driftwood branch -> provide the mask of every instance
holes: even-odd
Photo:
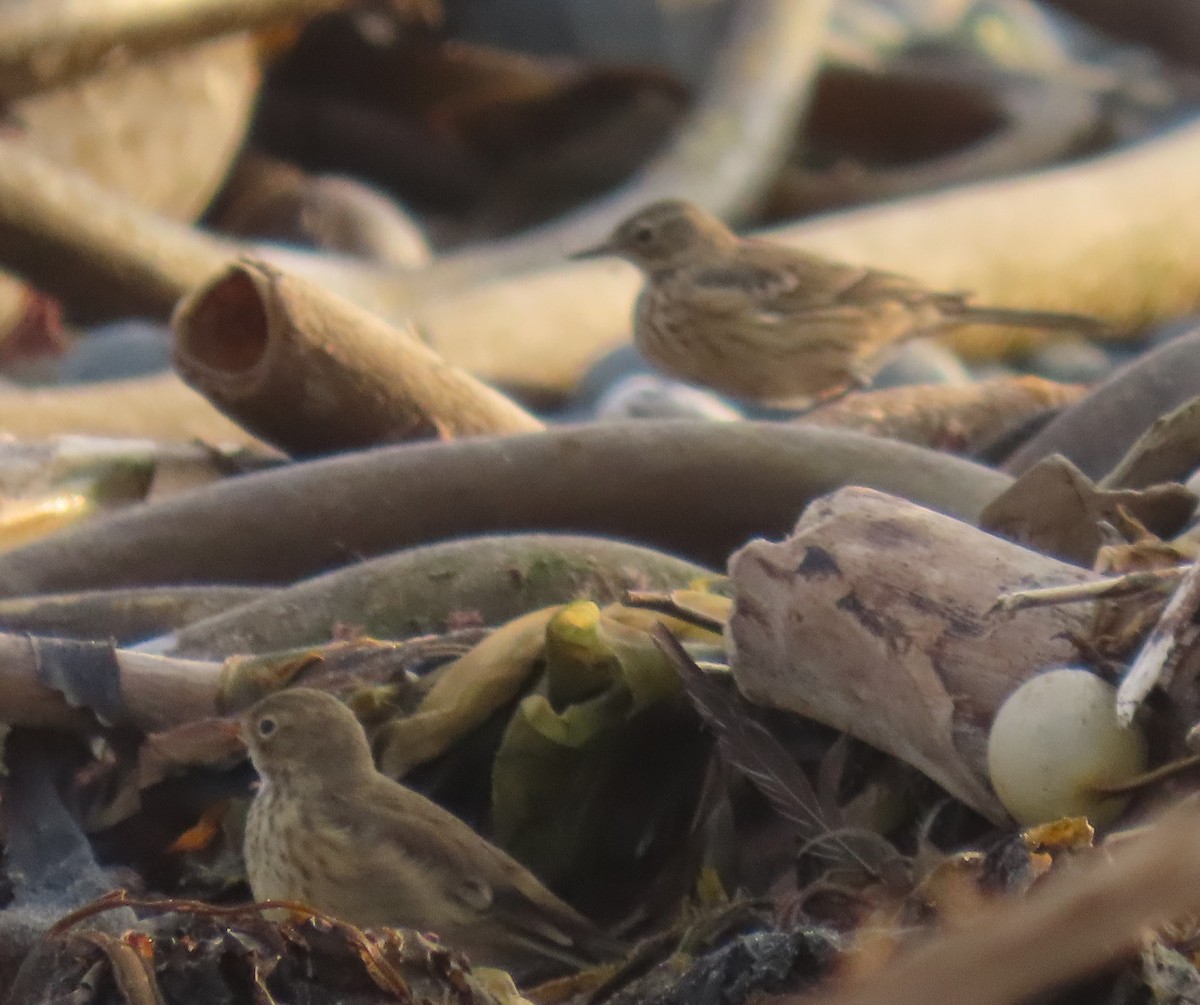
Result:
[[[87,304],[87,317],[132,315],[166,319],[181,296],[202,283],[238,253],[239,246],[156,215],[111,194],[81,173],[65,170],[16,140],[0,138],[0,264],[44,289],[75,304]]]
[[[1070,639],[1085,633],[1091,612],[1075,607],[1036,608],[1001,616],[992,609],[997,595],[1024,583],[1073,584],[1091,579],[1091,573],[1033,552],[911,503],[862,488],[847,488],[810,505],[790,538],[782,543],[752,542],[730,559],[737,606],[729,626],[734,674],[740,688],[757,704],[788,709],[843,730],[914,765],[960,799],[996,821],[1008,819],[986,779],[987,733],[996,710],[1018,685],[1042,668],[1067,662],[1075,655]]]
[[[805,423],[855,430],[971,455],[1021,428],[1031,420],[1080,400],[1086,393],[1085,386],[1062,384],[1033,376],[1003,377],[962,385],[915,385],[854,393],[813,410],[802,418]]]

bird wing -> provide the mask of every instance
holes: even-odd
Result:
[[[885,302],[913,304],[939,297],[909,278],[884,271],[832,261],[794,249],[782,255],[780,246],[763,242],[745,241],[724,262],[699,267],[688,277],[706,298],[736,298],[744,310],[745,297],[750,297],[764,317],[774,314],[784,317],[803,311],[826,309],[843,312],[861,311]]]
[[[398,857],[422,865],[445,897],[459,908],[460,924],[470,924],[472,918],[504,930],[495,934],[498,941],[507,933],[523,935],[530,948],[580,965],[595,957],[586,947],[603,943],[603,936],[593,924],[552,894],[527,869],[472,830],[466,823],[425,797],[380,774],[364,791],[347,795],[346,802],[353,811],[345,814],[347,825],[365,830],[364,838],[375,859],[384,861]]]

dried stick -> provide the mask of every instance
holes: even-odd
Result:
[[[1048,606],[1081,602],[1125,596],[1150,590],[1163,590],[1174,587],[1190,567],[1174,567],[1166,569],[1141,570],[1089,582],[1062,586],[1019,590],[1001,594],[997,598],[993,609],[1002,612],[1016,611],[1031,607]]]
[[[855,430],[968,454],[995,442],[1005,431],[1020,428],[1028,419],[1079,401],[1088,390],[1082,385],[1065,385],[1033,376],[993,378],[964,386],[946,385],[917,385],[854,393],[806,413],[802,421],[811,424]]]
[[[227,414],[264,439],[293,454],[320,454],[411,439],[542,430],[542,423],[501,394],[445,362],[410,330],[398,330],[321,287],[286,275],[260,261],[244,260],[228,268],[181,303],[172,322],[176,333],[174,361],[181,376]]]
[[[1177,566],[1173,568],[1146,568],[1103,579],[1095,579],[1090,583],[1077,583],[1067,586],[1050,586],[1029,590],[1014,590],[996,597],[995,610],[1023,610],[1028,607],[1051,607],[1059,603],[1074,603],[1128,596],[1149,590],[1173,589],[1191,566]]]
[[[1123,726],[1130,723],[1147,694],[1170,671],[1184,644],[1183,636],[1192,632],[1194,618],[1200,607],[1200,562],[1185,567],[1175,591],[1118,688],[1116,701],[1117,719]]]

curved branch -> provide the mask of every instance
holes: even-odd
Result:
[[[556,220],[507,240],[444,259],[438,268],[443,280],[461,269],[461,277],[509,274],[557,260],[565,253],[596,242],[630,214],[653,200],[670,197],[695,201],[721,218],[739,220],[748,214],[775,177],[794,144],[820,62],[831,0],[740,0],[731,37],[722,50],[705,92],[665,149],[623,187]]]
[[[517,436],[403,445],[318,460],[240,477],[114,515],[0,555],[0,596],[107,587],[182,582],[279,583],[411,545],[472,534],[526,530],[595,533],[647,544],[708,564],[722,565],[730,552],[753,536],[785,534],[809,500],[848,483],[869,485],[971,520],[1012,480],[989,469],[912,446],[839,431],[761,423],[704,424],[682,420],[570,427]]]

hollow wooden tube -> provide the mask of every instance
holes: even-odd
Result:
[[[182,378],[243,427],[292,454],[311,455],[413,439],[537,431],[541,422],[495,390],[448,363],[420,341],[414,330],[396,328],[328,291],[255,260],[245,259],[233,264],[180,303],[172,322],[176,335],[173,361]]]

